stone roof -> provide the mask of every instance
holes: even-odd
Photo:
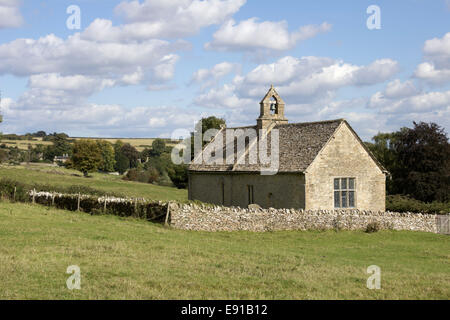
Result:
[[[304,123],[286,123],[274,125],[273,129],[278,129],[279,135],[279,163],[278,172],[304,172],[314,160],[318,154],[333,135],[341,123],[345,122],[344,118],[335,120]],[[203,162],[199,164],[190,163],[189,171],[206,172],[258,172],[266,166],[259,164],[259,156],[256,164],[250,164],[249,154],[255,147],[257,155],[259,151],[258,143],[255,139],[246,143],[246,149],[245,162],[241,164],[224,164],[207,164],[205,160],[210,152],[205,152],[211,144],[207,145],[203,151]],[[267,155],[270,156],[270,152],[271,130],[267,135]],[[219,134],[222,135],[224,144],[226,140],[227,130],[223,129]],[[240,129],[244,130],[250,128],[257,130],[257,126],[250,127],[230,128],[228,129]],[[234,155],[235,163],[238,158],[237,149],[235,146]],[[226,158],[226,145],[223,150],[223,157]]]

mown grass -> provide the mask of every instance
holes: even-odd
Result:
[[[83,213],[62,211],[36,205],[16,204],[2,202],[0,208],[0,299],[448,299],[450,295],[450,237],[427,233],[386,231],[370,234],[359,232],[323,232],[213,233],[178,231],[141,221],[110,216],[93,216]],[[66,286],[66,268],[72,264],[81,267],[81,290],[69,291]],[[367,267],[375,264],[381,268],[381,290],[366,289]]]
[[[187,201],[187,190],[181,190],[176,188],[159,186],[148,184],[121,180],[121,177],[98,173],[94,173],[91,177],[87,178],[82,177],[81,173],[74,170],[69,170],[64,168],[33,165],[26,166],[6,166],[0,167],[0,178],[6,177],[27,184],[42,184],[52,186],[57,186],[68,187],[74,185],[82,185],[87,186],[107,192],[133,197],[141,197],[149,199],[167,201],[171,200],[184,202]]]

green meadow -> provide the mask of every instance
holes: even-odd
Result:
[[[80,212],[70,212],[37,205],[4,202],[0,203],[0,299],[446,299],[450,298],[450,238],[444,235],[416,232],[383,231],[371,234],[349,231],[252,233],[248,232],[212,233],[175,230],[145,221],[106,215],[94,216]],[[159,200],[187,201],[187,191],[147,184],[123,181],[121,177],[96,173],[85,179],[78,171],[40,165],[14,166],[0,167],[0,178],[9,178],[28,184],[44,184],[50,187],[78,185],[88,186],[102,191]],[[81,290],[69,290],[66,285],[67,267],[75,264],[81,268]],[[381,267],[381,290],[370,290],[366,287],[367,269],[371,264]]]
[[[99,173],[91,174],[89,178],[82,177],[81,173],[75,170],[71,170],[60,167],[56,167],[30,164],[21,166],[6,166],[0,167],[0,178],[9,178],[27,184],[33,184],[48,185],[50,190],[52,186],[68,187],[74,185],[83,185],[106,192],[123,195],[129,197],[135,197],[166,201],[171,200],[183,202],[187,201],[187,190],[183,190],[174,188],[122,180],[122,177]]]
[[[384,231],[372,234],[361,232],[281,232],[251,233],[247,232],[219,233],[192,232],[175,230],[143,221],[111,216],[94,216],[84,213],[64,211],[37,205],[0,202],[0,299],[448,299],[450,295],[450,240],[448,236],[428,233]],[[370,290],[366,288],[367,268],[370,264],[381,267],[381,290]],[[76,265],[81,268],[81,290],[69,290],[65,284],[70,275],[66,274],[67,266]]]

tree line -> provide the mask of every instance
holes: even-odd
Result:
[[[92,172],[102,171],[103,172],[117,172],[120,174],[126,174],[123,179],[147,183],[154,183],[162,185],[174,185],[179,188],[187,188],[187,166],[183,165],[176,165],[171,162],[171,155],[172,147],[168,147],[163,139],[155,139],[152,144],[152,148],[146,148],[141,152],[128,143],[118,140],[113,144],[104,140],[94,140],[82,139],[74,142],[71,158],[65,163],[66,167],[75,169],[83,173],[86,177]]]
[[[17,148],[0,145],[0,162],[24,162],[53,161],[54,157],[67,154],[71,159],[64,165],[78,170],[86,176],[90,173],[98,171],[107,172],[118,172],[125,175],[124,179],[149,183],[157,183],[163,185],[174,185],[180,188],[187,188],[187,165],[173,165],[170,155],[173,148],[166,146],[164,139],[154,139],[151,148],[147,148],[140,152],[130,144],[118,140],[113,144],[104,140],[96,140],[88,139],[74,140],[64,133],[46,134],[43,130],[27,136],[39,137],[53,143],[46,146],[40,144],[33,146],[29,145],[29,149],[24,151]],[[404,195],[427,203],[436,202],[450,202],[450,146],[447,134],[444,129],[435,123],[413,122],[413,128],[404,127],[395,132],[387,133],[380,133],[373,137],[371,142],[365,143],[368,148],[389,173],[386,186],[388,195]],[[215,117],[203,118],[196,126],[196,130],[204,132],[211,128],[218,129],[225,124],[225,120]]]
[[[441,202],[450,202],[450,144],[446,133],[443,128],[435,123],[413,122],[413,128],[402,127],[399,131],[388,133],[380,133],[373,137],[372,142],[365,143],[373,154],[389,173],[387,181],[387,195],[405,195],[418,200],[429,203],[434,201]]]

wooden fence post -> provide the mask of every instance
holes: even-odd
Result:
[[[135,200],[134,205],[134,211],[136,217],[137,214],[137,203],[138,199],[137,198],[133,199]]]
[[[15,186],[14,188],[13,201],[14,203],[15,201],[17,188]]]
[[[104,205],[104,213],[106,213],[107,200],[107,196],[105,196]]]
[[[170,211],[170,201],[167,205],[167,209],[165,221],[165,226],[168,226],[169,215]]]
[[[35,197],[36,191],[34,188],[33,191],[32,202],[34,205],[35,201]]]
[[[56,194],[52,193],[52,206],[54,206],[55,195]]]
[[[81,195],[79,192],[78,196],[77,209],[77,211],[80,211],[80,201]]]

